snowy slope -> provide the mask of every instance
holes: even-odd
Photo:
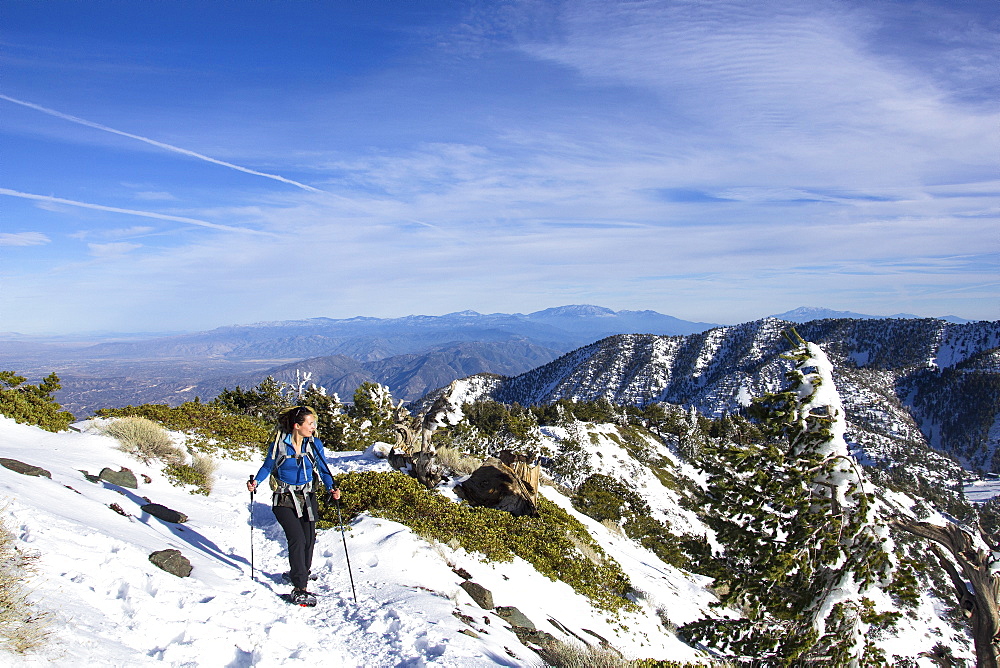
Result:
[[[628,656],[696,660],[700,655],[664,629],[655,611],[668,609],[671,622],[683,623],[700,617],[713,597],[704,587],[704,580],[659,562],[652,554],[576,512],[551,488],[544,492],[586,524],[609,554],[623,565],[638,591],[642,613],[624,613],[616,618],[596,609],[567,585],[544,578],[524,561],[491,565],[464,551],[426,542],[400,524],[362,516],[346,535],[359,601],[353,602],[340,533],[321,531],[314,560],[320,602],[314,610],[289,606],[276,596],[289,590],[279,579],[287,564],[282,534],[264,502],[253,507],[255,577],[251,580],[249,499],[244,482],[257,463],[222,461],[211,497],[195,496],[166,482],[157,466],[145,466],[117,450],[111,437],[71,432],[53,434],[0,417],[0,455],[49,469],[53,478],[31,477],[0,467],[0,497],[5,501],[4,520],[21,547],[38,553],[40,573],[30,584],[35,602],[52,613],[53,641],[41,654],[25,658],[0,654],[0,665],[205,666],[299,665],[307,661],[339,666],[539,666],[538,656],[521,644],[499,615],[479,608],[459,586],[462,580],[453,569],[465,569],[475,581],[492,591],[496,605],[515,605],[542,630],[569,642],[603,637]],[[126,467],[153,480],[132,490],[86,481],[81,469],[95,475],[104,467]],[[152,551],[177,548],[193,563],[192,576],[182,579],[157,569],[147,558]],[[385,463],[363,453],[332,453],[336,470],[386,469]],[[190,516],[184,525],[168,524],[139,511],[145,497]],[[111,511],[110,504],[118,504],[130,517]]]

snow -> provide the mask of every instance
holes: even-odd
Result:
[[[496,564],[446,544],[426,541],[401,524],[367,516],[356,519],[344,536],[334,530],[320,531],[313,564],[318,605],[311,609],[288,606],[277,595],[289,591],[279,575],[288,568],[283,536],[268,506],[268,495],[259,493],[252,507],[252,575],[251,570],[251,503],[244,482],[260,463],[220,460],[212,494],[205,498],[169,484],[158,465],[144,465],[118,450],[114,439],[95,433],[50,433],[0,416],[0,456],[47,468],[53,478],[28,477],[0,466],[0,507],[19,548],[38,554],[38,573],[29,583],[32,601],[52,615],[52,641],[41,653],[23,657],[0,653],[0,666],[284,666],[317,662],[338,666],[541,666],[541,661],[494,611],[483,610],[462,588],[461,569],[492,592],[496,606],[516,606],[541,630],[572,644],[596,643],[596,634],[628,657],[688,661],[706,660],[706,654],[681,642],[669,629],[708,616],[737,614],[712,607],[711,579],[669,566],[634,541],[580,513],[555,488],[543,487],[541,493],[579,520],[630,578],[638,611],[613,614],[597,609],[565,583],[547,579],[522,559]],[[542,429],[542,438],[553,451],[570,435],[581,443],[594,470],[628,482],[675,533],[704,534],[718,551],[713,534],[694,513],[680,506],[678,492],[665,486],[630,454],[614,425],[579,424]],[[918,609],[903,616],[899,627],[877,641],[887,652],[915,658],[917,666],[933,666],[929,658],[917,656],[939,641],[953,647],[958,657],[972,656],[966,638],[941,620],[944,610],[936,600],[924,595]],[[680,478],[702,487],[702,475],[655,438],[647,437],[641,448]],[[328,453],[335,472],[389,469],[375,445],[364,452]],[[190,578],[179,578],[157,569],[147,558],[152,551],[178,548],[194,565]],[[86,480],[81,469],[96,475],[104,467],[129,469],[152,480],[132,490]],[[145,498],[189,515],[183,525],[167,524],[140,511]],[[878,611],[894,609],[887,596],[874,592]],[[886,495],[903,510],[913,505],[909,497]],[[110,504],[118,504],[130,517],[112,512]],[[351,574],[347,571],[344,542],[350,554]]]
[[[494,611],[481,610],[459,585],[464,581],[454,570],[463,569],[493,593],[495,605],[516,605],[540,630],[577,644],[598,634],[628,656],[694,661],[703,655],[663,628],[658,611],[678,625],[702,617],[713,597],[704,586],[706,580],[661,563],[653,554],[578,513],[551,487],[543,492],[587,525],[605,550],[627,570],[638,592],[639,611],[612,615],[597,609],[567,585],[542,576],[526,562],[488,563],[460,549],[425,541],[401,524],[364,516],[354,522],[344,538],[335,530],[320,531],[313,564],[319,604],[311,609],[290,606],[276,596],[289,590],[279,579],[287,564],[284,539],[262,494],[253,505],[253,579],[251,575],[250,497],[244,482],[259,463],[221,460],[211,496],[193,495],[166,482],[158,465],[144,465],[119,451],[113,438],[91,433],[50,433],[0,417],[0,456],[47,468],[53,478],[25,476],[0,467],[0,500],[5,503],[4,520],[20,548],[37,553],[39,573],[30,583],[35,604],[52,613],[53,640],[41,653],[20,658],[0,652],[0,665],[43,666],[276,666],[317,662],[339,666],[533,666],[541,663]],[[86,480],[81,470],[96,474],[104,467],[126,467],[153,480],[132,490]],[[151,552],[169,548],[179,549],[193,564],[192,576],[182,579],[158,569],[147,558]],[[329,453],[334,471],[387,470],[387,464],[369,452]],[[144,497],[190,516],[183,525],[167,524],[140,511]],[[346,538],[357,595],[355,604],[343,551]],[[108,508],[114,502],[130,516],[126,518]]]

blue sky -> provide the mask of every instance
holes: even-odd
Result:
[[[806,305],[870,313],[1000,319],[1000,6],[995,2],[589,2],[468,2],[363,0],[335,2],[78,2],[5,0],[0,40],[0,330],[24,332],[199,330],[227,324],[308,317],[397,316],[458,311],[523,312],[585,302],[619,309],[652,309],[689,320],[736,323]]]

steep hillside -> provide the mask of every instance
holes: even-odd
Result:
[[[903,464],[923,455],[930,446],[975,468],[994,468],[1000,427],[1000,373],[998,369],[1000,322],[953,324],[934,319],[836,320],[815,321],[796,326],[802,337],[820,344],[832,359],[848,416],[850,441],[870,463]],[[609,337],[569,353],[544,366],[503,381],[489,397],[505,403],[546,404],[560,399],[589,400],[604,398],[616,404],[639,405],[661,402],[692,407],[705,414],[715,416],[742,411],[753,397],[779,388],[790,365],[781,357],[789,348],[783,334],[792,324],[771,318],[686,336],[622,335]],[[933,455],[936,478],[953,483],[959,476],[956,465]]]

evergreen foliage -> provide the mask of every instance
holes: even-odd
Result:
[[[580,485],[571,500],[575,509],[602,523],[610,520],[622,526],[625,534],[656,554],[662,561],[681,568],[688,567],[688,559],[682,551],[682,543],[693,539],[689,537],[679,538],[672,534],[664,523],[651,516],[649,506],[642,497],[623,483],[607,475],[597,474],[589,477]]]
[[[239,386],[232,390],[226,388],[212,400],[211,405],[218,407],[230,413],[258,418],[268,423],[276,422],[279,411],[290,403],[286,396],[286,388],[272,377],[270,375],[255,388],[248,390],[244,390]]]
[[[192,401],[173,407],[161,404],[150,404],[98,410],[96,415],[104,417],[142,417],[158,422],[168,429],[184,433],[187,437],[187,447],[207,453],[222,451],[231,458],[245,460],[253,458],[269,444],[273,428],[261,418],[234,414],[218,406]]]
[[[67,429],[74,419],[71,413],[63,410],[52,394],[62,387],[56,373],[51,373],[36,385],[27,384],[27,379],[11,371],[0,371],[0,413],[20,423],[34,425],[55,433]]]
[[[470,552],[478,552],[493,561],[509,561],[516,555],[531,563],[540,573],[552,579],[565,582],[578,592],[587,596],[599,607],[611,611],[634,606],[626,597],[631,590],[628,578],[615,561],[610,559],[592,539],[584,526],[559,507],[539,496],[539,517],[516,516],[504,511],[455,503],[436,492],[427,490],[414,479],[397,472],[361,472],[336,476],[336,483],[343,493],[341,504],[348,520],[363,512],[405,524],[423,537],[447,543],[454,541]],[[330,527],[337,520],[334,509],[328,508],[323,511],[323,528]],[[597,558],[592,559],[585,555],[580,546]]]
[[[711,441],[702,462],[709,476],[708,521],[725,547],[724,570],[719,577],[721,603],[744,610],[747,619],[708,619],[686,625],[681,631],[688,639],[704,642],[737,655],[755,657],[781,666],[828,656],[833,665],[876,665],[883,659],[865,634],[868,624],[876,619],[865,593],[869,588],[887,585],[894,567],[888,529],[878,521],[873,509],[874,499],[858,466],[849,458],[843,438],[843,409],[832,385],[831,365],[819,347],[798,339],[789,358],[796,366],[788,375],[789,389],[757,399],[753,409],[767,440],[738,443],[723,439]]]

